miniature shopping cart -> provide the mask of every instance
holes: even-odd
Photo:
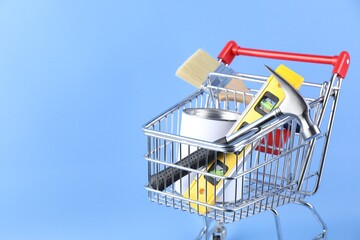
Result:
[[[278,239],[283,239],[278,214],[277,207],[290,203],[300,204],[310,209],[322,227],[322,232],[314,238],[319,239],[326,238],[327,227],[313,206],[305,202],[305,198],[317,193],[323,171],[339,96],[342,81],[345,77],[349,66],[350,56],[345,51],[336,56],[323,56],[241,48],[232,40],[224,48],[218,57],[226,67],[230,63],[237,55],[333,65],[331,80],[322,83],[304,82],[299,90],[310,108],[310,115],[313,121],[319,128],[321,133],[309,140],[302,136],[298,120],[293,116],[285,115],[266,122],[261,127],[248,125],[247,131],[236,135],[231,142],[213,142],[184,136],[180,134],[182,119],[185,110],[193,108],[208,109],[219,109],[231,112],[243,112],[247,106],[246,101],[238,101],[239,97],[254,97],[269,77],[247,74],[227,74],[217,71],[210,73],[202,88],[158,116],[144,126],[143,130],[147,138],[147,151],[145,158],[148,163],[148,182],[146,189],[150,200],[159,204],[203,216],[205,224],[197,239],[225,239],[226,235],[225,223],[231,223],[268,210],[274,214]],[[219,86],[218,79],[234,79],[243,81],[251,92],[243,92]],[[234,171],[231,176],[219,174],[218,170],[224,171],[224,166],[215,162],[221,155],[225,162],[230,153],[236,161]],[[203,159],[194,165],[178,164],[185,157],[195,159]],[[201,201],[201,194],[216,196],[213,201]],[[197,195],[190,195],[189,189],[196,186],[198,191]],[[207,180],[203,190],[199,184],[201,176]],[[219,92],[226,96],[219,99]],[[205,191],[210,186],[213,192]],[[220,187],[213,187],[221,181]],[[266,119],[270,112],[262,117]],[[167,176],[159,174],[166,172]]]

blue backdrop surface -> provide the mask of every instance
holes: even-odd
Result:
[[[193,87],[174,76],[176,70],[197,48],[202,48],[215,57],[227,41],[234,40],[245,47],[327,55],[335,55],[346,49],[351,55],[351,66],[343,86],[321,188],[315,197],[309,198],[324,218],[329,228],[329,239],[360,239],[360,212],[357,201],[360,195],[359,180],[358,128],[359,108],[357,102],[360,85],[360,2],[355,0],[287,1],[112,1],[86,1],[0,0],[0,205],[0,239],[12,240],[139,239],[194,239],[203,224],[200,217],[149,202],[144,187],[147,180],[147,165],[143,158],[146,151],[146,139],[141,130],[144,123],[194,91]],[[228,239],[276,239],[271,213],[263,213],[228,226]],[[283,219],[283,228],[286,239],[304,239],[321,230],[302,209],[295,206],[285,206],[279,209]],[[302,73],[306,79],[328,80],[331,67],[308,67]],[[261,62],[240,58],[238,64],[247,72],[267,74]]]

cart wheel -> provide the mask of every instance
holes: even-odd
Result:
[[[217,222],[217,224],[212,231],[212,240],[225,240],[226,238],[226,229],[222,222]]]

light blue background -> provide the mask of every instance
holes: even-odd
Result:
[[[335,55],[344,49],[350,52],[352,59],[350,70],[344,82],[322,185],[318,193],[308,200],[315,205],[329,226],[329,239],[360,239],[359,180],[359,108],[357,104],[360,85],[360,2],[355,0],[289,1],[91,1],[40,1],[2,0],[0,6],[0,239],[9,240],[34,239],[38,240],[121,239],[194,239],[201,227],[201,217],[148,202],[144,186],[147,180],[147,165],[143,158],[146,151],[146,139],[141,130],[144,123],[196,89],[174,76],[175,70],[198,48],[202,48],[215,57],[228,40],[235,40],[242,46],[246,47],[329,55]],[[265,213],[228,225],[228,239],[275,239],[275,230],[271,213]],[[320,230],[309,214],[301,208],[292,205],[280,208],[285,239],[308,239]],[[331,67],[302,65],[303,75],[308,79],[328,80]],[[254,73],[267,73],[263,67],[265,60],[256,62],[247,58],[240,60],[235,68]]]

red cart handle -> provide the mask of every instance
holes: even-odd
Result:
[[[347,73],[350,62],[350,57],[349,52],[343,51],[337,56],[325,56],[308,54],[304,54],[285,52],[274,51],[254,49],[247,48],[243,48],[237,45],[236,41],[229,41],[223,49],[218,56],[218,59],[221,59],[225,64],[229,64],[233,61],[234,57],[240,55],[267,58],[286,60],[294,61],[315,63],[324,64],[330,64],[334,66],[334,68],[332,72],[337,74],[344,79]]]

